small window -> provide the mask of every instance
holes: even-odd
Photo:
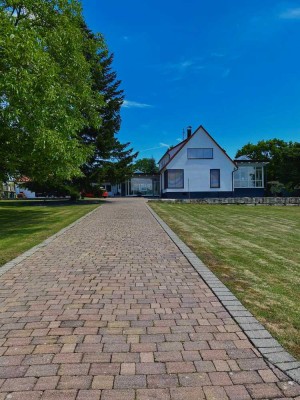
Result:
[[[220,188],[220,169],[211,169],[210,172],[210,188]]]
[[[170,189],[180,189],[184,188],[184,171],[181,169],[169,169],[171,170],[166,170],[164,173],[164,185],[165,189],[169,188]]]
[[[187,155],[188,159],[212,159],[213,157],[213,148],[188,148],[187,151]]]

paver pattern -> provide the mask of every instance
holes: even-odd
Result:
[[[266,363],[222,305],[146,208],[144,199],[111,199],[103,206],[53,241],[4,274],[0,279],[0,399],[21,400],[144,400],[148,399],[171,400],[227,399],[236,400],[259,399],[300,399],[300,388],[279,370]]]

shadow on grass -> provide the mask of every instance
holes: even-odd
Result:
[[[0,238],[10,237],[13,235],[17,235],[21,237],[27,235],[32,234],[36,232],[41,231],[45,229],[45,218],[50,216],[52,214],[46,210],[40,209],[40,210],[20,208],[17,210],[13,207],[6,209],[4,213],[0,213]]]
[[[50,229],[52,224],[58,223],[65,218],[69,218],[72,206],[77,209],[82,206],[104,203],[104,200],[83,200],[76,202],[72,202],[68,200],[30,201],[0,201],[0,239],[6,239],[14,237],[19,237],[21,240],[25,237]],[[66,207],[68,211],[66,213]]]

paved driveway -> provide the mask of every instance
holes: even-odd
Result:
[[[289,381],[282,373],[269,367],[179,250],[148,211],[144,199],[118,199],[108,201],[85,219],[0,277],[0,356],[0,399],[45,400],[63,399],[68,400],[100,400],[195,399],[290,399],[300,395],[299,386]]]

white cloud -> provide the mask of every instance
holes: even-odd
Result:
[[[193,65],[193,62],[190,60],[186,60],[181,62],[175,63],[169,63],[165,65],[165,69],[170,70],[170,69],[179,70],[184,70]]]
[[[150,108],[153,106],[145,103],[142,103],[134,101],[124,100],[123,105],[121,105],[125,108]]]
[[[211,57],[221,58],[225,56],[223,53],[216,52],[212,52],[211,55]]]
[[[194,63],[191,61],[189,60],[185,60],[187,61],[184,61],[180,63],[179,63],[178,67],[181,68],[183,68],[184,69],[189,67],[193,65]]]
[[[282,19],[300,19],[300,7],[296,8],[292,8],[288,9],[280,14],[279,17]]]
[[[169,81],[173,82],[174,81],[178,81],[183,79],[190,73],[197,73],[206,67],[202,64],[202,60],[196,58],[194,59],[186,59],[181,61],[157,66],[164,74],[169,76]]]
[[[139,150],[139,153],[146,152],[153,150],[160,149],[163,147],[161,146],[157,146],[159,147],[154,147],[141,150]]]
[[[228,77],[231,71],[231,70],[232,69],[228,68],[224,70],[222,74],[223,79],[224,78]]]
[[[165,147],[169,148],[171,146],[165,143],[159,143],[159,146],[149,148],[140,150],[139,153],[147,152],[153,150],[161,149]]]
[[[177,63],[170,63],[166,65],[165,66],[165,70],[174,70],[180,72],[184,72],[190,69],[198,68],[199,67],[194,60],[185,60]]]

